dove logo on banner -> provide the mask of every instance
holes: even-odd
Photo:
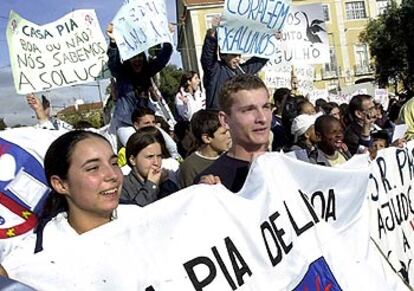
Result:
[[[305,276],[301,282],[293,291],[306,290],[341,290],[339,285],[328,265],[326,261],[322,256],[320,258],[311,263]]]
[[[37,222],[37,217],[43,205],[46,195],[49,191],[46,181],[43,168],[39,161],[29,153],[17,145],[0,137],[0,234],[0,239],[11,238],[25,233],[33,229]]]

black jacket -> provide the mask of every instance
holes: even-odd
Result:
[[[352,121],[348,126],[345,131],[344,136],[344,141],[348,147],[349,151],[352,155],[356,154],[360,145],[367,147],[371,146],[370,145],[370,139],[366,140],[363,139],[361,135],[363,127],[355,121]]]
[[[149,88],[151,87],[151,78],[164,68],[168,63],[173,51],[171,44],[167,43],[163,43],[156,57],[150,59],[145,63],[141,72],[136,74],[131,68],[128,61],[122,63],[117,45],[114,43],[110,43],[107,53],[109,58],[108,61],[108,66],[112,74],[116,79],[116,84],[117,96],[114,114],[114,118],[118,120],[122,126],[132,126],[131,116],[134,110],[138,107],[145,107],[154,110],[151,106],[148,98],[139,98],[142,93],[147,93]]]
[[[206,105],[207,109],[219,109],[218,98],[219,91],[224,82],[232,78],[233,76],[241,74],[256,74],[266,63],[268,59],[253,57],[244,63],[240,65],[241,70],[239,69],[233,70],[226,65],[223,61],[219,61],[218,56],[218,43],[217,39],[213,34],[213,30],[208,30],[202,49],[201,60],[202,69],[204,70],[203,83],[206,93]]]

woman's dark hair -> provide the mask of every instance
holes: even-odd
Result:
[[[197,76],[197,72],[193,71],[187,71],[189,72],[184,72],[182,75],[180,83],[180,87],[183,87],[185,91],[188,91],[189,84],[187,82],[191,80],[196,74]]]
[[[315,108],[316,112],[320,112],[322,108],[323,111],[323,106],[328,103],[325,99],[321,98],[318,98],[315,102]]]
[[[287,146],[289,147],[292,145],[294,141],[294,137],[291,133],[291,127],[293,120],[298,114],[297,115],[298,109],[298,103],[304,100],[301,99],[296,97],[288,96],[286,100],[282,114],[282,124],[285,130],[285,133],[288,140]]]
[[[66,133],[59,137],[49,146],[44,159],[44,166],[46,178],[50,187],[52,190],[45,202],[45,205],[41,217],[52,217],[56,215],[60,212],[68,210],[68,205],[65,196],[58,194],[52,186],[50,181],[52,176],[58,176],[63,180],[67,180],[67,175],[71,164],[73,151],[79,142],[88,138],[98,138],[104,140],[109,144],[108,140],[99,134],[93,132],[81,130],[74,130]]]
[[[324,104],[320,107],[323,109],[325,115],[330,115],[331,111],[335,108],[338,108],[341,112],[341,110],[338,104],[334,102],[329,102]]]
[[[273,95],[273,100],[276,107],[276,110],[277,114],[281,115],[285,106],[286,101],[291,95],[291,90],[287,88],[283,87],[284,88],[279,88],[276,90],[275,91]]]
[[[351,122],[351,119],[349,115],[349,105],[347,103],[343,103],[339,105],[339,108],[341,112],[342,120],[342,124],[345,129]]]
[[[145,127],[138,130],[129,138],[126,147],[126,159],[129,166],[133,169],[133,165],[130,162],[129,158],[132,156],[136,157],[143,149],[150,145],[154,143],[159,143],[161,147],[162,156],[163,158],[170,157],[166,149],[165,141],[160,131],[155,127]]]

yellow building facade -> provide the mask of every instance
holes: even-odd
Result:
[[[314,84],[316,89],[336,90],[340,91],[359,83],[372,82],[373,78],[374,68],[370,60],[369,47],[359,40],[359,35],[364,29],[370,18],[375,18],[386,9],[389,0],[294,0],[292,5],[302,5],[318,3],[322,3],[330,47],[330,63],[315,65]],[[206,31],[211,25],[211,20],[214,16],[222,14],[224,1],[214,0],[177,0],[177,18],[179,22],[178,43],[178,49],[181,54],[184,69],[197,71],[202,75],[200,62],[201,50]]]

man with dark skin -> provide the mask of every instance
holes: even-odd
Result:
[[[351,156],[344,143],[343,144],[344,135],[342,126],[339,120],[332,116],[325,115],[319,117],[315,122],[315,132],[317,140],[317,148],[310,153],[310,162],[313,163],[322,165],[332,167],[339,165],[347,161]]]

